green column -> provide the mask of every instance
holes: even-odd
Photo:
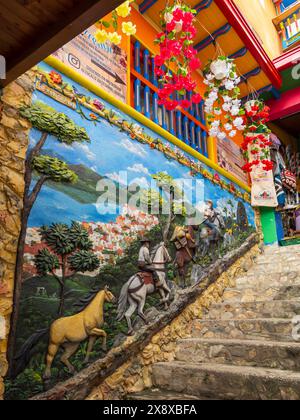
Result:
[[[264,242],[266,245],[270,245],[275,243],[278,242],[277,233],[276,222],[275,213],[275,209],[271,208],[264,207],[260,209],[261,217],[262,228],[264,236]]]

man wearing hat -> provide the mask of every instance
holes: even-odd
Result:
[[[154,281],[160,280],[159,279],[159,278],[155,268],[152,261],[150,253],[150,248],[151,242],[149,238],[145,237],[140,239],[140,241],[142,245],[139,252],[138,263],[138,267],[141,271],[145,272],[149,272],[153,274],[153,277]]]
[[[221,233],[217,226],[213,223],[218,216],[218,212],[214,209],[214,205],[212,200],[206,200],[206,206],[204,212],[204,218],[205,216],[204,224],[212,230],[214,238],[216,238],[220,234],[221,236]]]

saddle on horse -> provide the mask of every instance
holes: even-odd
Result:
[[[137,273],[137,274],[143,282],[145,285],[152,284],[154,285],[155,284],[154,280],[153,273],[149,272],[141,271]]]

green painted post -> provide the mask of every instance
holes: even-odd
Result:
[[[264,236],[264,242],[266,245],[270,245],[275,243],[278,242],[277,233],[276,223],[275,210],[271,208],[264,207],[260,209],[261,217],[262,228]]]

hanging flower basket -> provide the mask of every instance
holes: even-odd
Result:
[[[224,56],[220,56],[215,60],[211,60],[206,67],[204,71],[205,78],[204,83],[208,86],[205,95],[205,110],[210,128],[210,136],[223,140],[228,137],[233,138],[237,135],[237,132],[245,130],[245,122],[244,118],[245,112],[241,105],[239,84],[241,80],[237,73],[236,65],[233,60]]]
[[[243,168],[245,172],[251,173],[254,167],[260,166],[263,170],[268,171],[273,170],[273,163],[270,156],[270,147],[272,143],[270,140],[270,131],[266,124],[269,119],[269,114],[270,110],[262,100],[255,99],[248,101],[245,105],[245,109],[247,125],[245,131],[245,139],[242,147],[244,158],[246,162]]]
[[[159,105],[163,105],[167,110],[171,111],[179,107],[186,109],[190,108],[194,104],[199,104],[203,98],[198,94],[193,94],[191,98],[186,94],[194,91],[197,83],[193,80],[192,73],[200,68],[201,64],[197,56],[197,52],[193,47],[193,41],[196,35],[195,18],[197,11],[184,4],[179,3],[163,10],[161,14],[161,25],[163,29],[154,42],[160,46],[160,54],[155,57],[155,72],[158,77],[161,84],[159,91]]]

